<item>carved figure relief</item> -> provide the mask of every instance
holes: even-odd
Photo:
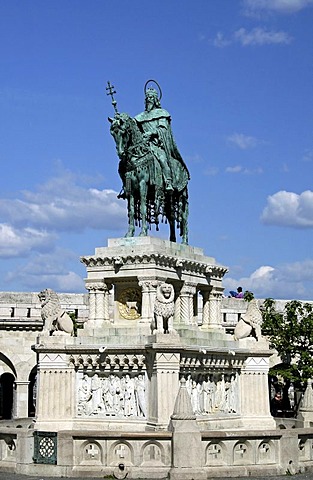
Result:
[[[128,374],[122,376],[116,374],[112,374],[101,377],[96,373],[90,377],[87,373],[79,378],[77,389],[77,416],[93,416],[134,417],[146,417],[146,396],[145,398],[146,385],[145,378],[143,374],[132,376]]]
[[[230,373],[232,374],[213,374],[205,375],[201,374],[195,375],[188,374],[186,381],[186,385],[187,391],[191,399],[191,402],[194,414],[199,415],[208,415],[216,413],[239,413],[239,397],[238,378],[236,374]]]
[[[53,290],[49,289],[45,289],[38,294],[39,299],[41,302],[41,315],[44,322],[43,332],[47,335],[73,335],[73,324],[72,320],[68,314],[62,309],[57,295]]]
[[[175,309],[174,298],[174,290],[173,285],[164,282],[157,287],[156,297],[154,307],[154,319],[152,325],[152,331],[155,332],[165,333],[169,333],[174,331],[173,326],[173,318]]]
[[[120,294],[118,300],[118,309],[120,314],[122,318],[129,320],[138,320],[141,316],[141,302],[142,304],[141,295],[141,290],[138,288],[125,288]]]

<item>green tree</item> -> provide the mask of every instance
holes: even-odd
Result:
[[[275,311],[275,301],[270,298],[265,300],[262,309],[263,320],[262,329],[262,333],[269,338],[270,347],[275,349],[281,358],[283,363],[282,366],[271,369],[270,374],[275,375],[279,374],[287,381],[291,381],[295,384],[304,386],[308,379],[313,377],[313,306],[308,303],[304,303],[294,300],[286,303],[283,313]]]

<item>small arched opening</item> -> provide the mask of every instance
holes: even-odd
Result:
[[[15,378],[14,378],[13,374],[5,372],[1,375],[0,380],[0,419],[12,419],[13,403],[13,390]]]
[[[35,415],[36,408],[37,390],[37,366],[35,366],[31,371],[28,378],[29,382],[28,393],[28,417],[34,417]]]

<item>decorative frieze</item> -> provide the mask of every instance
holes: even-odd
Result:
[[[145,364],[145,354],[129,354],[119,353],[105,354],[79,353],[77,354],[72,354],[70,357],[69,362],[73,364],[76,369],[84,369],[93,368],[110,369],[114,368],[119,369],[142,369]]]
[[[180,367],[182,372],[188,372],[196,369],[198,373],[209,373],[209,369],[220,369],[224,370],[233,369],[241,369],[243,365],[245,359],[241,356],[233,355],[234,352],[230,352],[230,355],[225,355],[213,353],[208,353],[205,349],[200,347],[198,355],[189,353],[182,353],[180,363]]]

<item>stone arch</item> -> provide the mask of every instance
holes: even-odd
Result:
[[[225,460],[227,451],[226,446],[224,442],[212,441],[213,442],[209,442],[206,448],[205,453],[205,459],[206,465],[223,465],[226,463]]]
[[[257,445],[257,463],[260,464],[271,464],[275,463],[275,445],[273,441],[265,438]]]
[[[122,463],[126,465],[134,465],[134,451],[132,446],[128,441],[122,440],[124,441],[117,441],[112,444],[109,451],[109,462],[108,462],[111,466],[115,466]]]
[[[236,465],[243,465],[252,464],[253,462],[252,447],[251,443],[247,440],[243,440],[243,441],[236,442],[233,449],[233,464]]]
[[[143,465],[147,465],[151,464],[155,465],[157,464],[162,465],[166,465],[166,457],[164,447],[160,442],[156,441],[148,441],[142,445],[140,453],[140,463]]]
[[[16,379],[17,377],[17,372],[15,367],[11,360],[5,355],[2,353],[0,353],[0,375],[5,372],[13,374]]]
[[[0,418],[7,419],[11,419],[13,415],[14,393],[14,381],[16,380],[17,374],[15,367],[12,362],[7,356],[0,352]]]
[[[103,463],[103,449],[99,442],[96,441],[92,439],[88,440],[84,442],[81,446],[80,451],[81,452],[80,457],[81,459],[80,464],[85,465],[102,465]]]

